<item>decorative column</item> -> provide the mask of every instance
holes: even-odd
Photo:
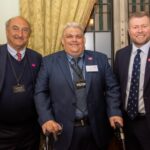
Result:
[[[114,53],[119,49],[128,45],[128,30],[127,32],[128,28],[128,1],[126,0],[114,0],[113,3],[114,9],[113,7],[114,13],[114,17],[113,15],[114,19],[114,51],[115,51]]]

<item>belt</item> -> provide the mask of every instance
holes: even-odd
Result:
[[[89,120],[86,116],[85,118],[77,119],[75,119],[74,123],[74,127],[83,127],[89,125]]]
[[[138,113],[136,118],[144,118],[146,116],[145,113]]]
[[[141,119],[145,118],[146,114],[144,113],[138,113],[136,117],[134,118],[137,119]],[[125,112],[124,114],[126,118],[129,118],[127,113]]]

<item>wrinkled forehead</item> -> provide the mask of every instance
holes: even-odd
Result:
[[[18,25],[25,26],[26,27],[30,27],[28,23],[24,20],[20,18],[17,18],[10,20],[9,26]]]
[[[16,18],[12,18],[6,22],[6,28],[10,27],[11,26],[15,26],[29,28],[27,29],[31,30],[30,23],[29,25],[28,20],[27,22],[24,18],[20,17],[14,17]]]

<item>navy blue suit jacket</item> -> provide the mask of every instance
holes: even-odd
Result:
[[[41,125],[45,122],[52,119],[56,120],[59,123],[63,123],[63,132],[59,137],[56,143],[55,148],[58,150],[65,150],[69,147],[71,140],[74,128],[75,110],[76,97],[69,66],[67,58],[65,51],[60,51],[56,53],[45,57],[42,64],[41,69],[38,76],[37,81],[35,92],[35,100],[36,106],[39,116],[39,121]],[[108,141],[110,133],[109,127],[110,127],[108,120],[108,116],[117,115],[121,115],[119,108],[120,103],[119,102],[119,88],[114,75],[113,74],[107,58],[104,54],[99,53],[85,50],[84,54],[85,58],[85,65],[98,65],[98,72],[85,72],[87,98],[88,112],[90,123],[95,140],[99,147],[105,145]]]
[[[121,96],[122,104],[122,108],[123,110],[125,105],[126,91],[128,79],[128,73],[130,58],[132,49],[132,45],[130,45],[118,51],[117,50],[115,62],[114,69],[115,72],[121,87]],[[150,48],[149,50],[148,57],[147,59],[145,73],[145,77],[143,91],[144,89],[143,95],[145,106],[147,119],[148,119],[150,125]]]
[[[37,74],[39,70],[42,58],[42,56],[38,53],[32,50],[27,48],[25,54],[27,57],[31,71],[31,72],[33,79],[33,83],[34,85],[37,75]],[[8,60],[8,54],[7,45],[5,44],[1,46],[0,47],[0,94],[3,87],[4,78],[5,76],[6,64]]]

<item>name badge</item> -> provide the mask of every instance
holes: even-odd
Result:
[[[86,87],[86,83],[85,80],[81,80],[77,82],[76,81],[76,85],[75,83],[77,89],[85,88]]]
[[[98,66],[96,65],[87,65],[86,67],[86,71],[89,72],[98,72]]]
[[[16,84],[18,85],[13,86],[13,93],[21,93],[26,91],[25,88],[25,86],[20,84]]]

